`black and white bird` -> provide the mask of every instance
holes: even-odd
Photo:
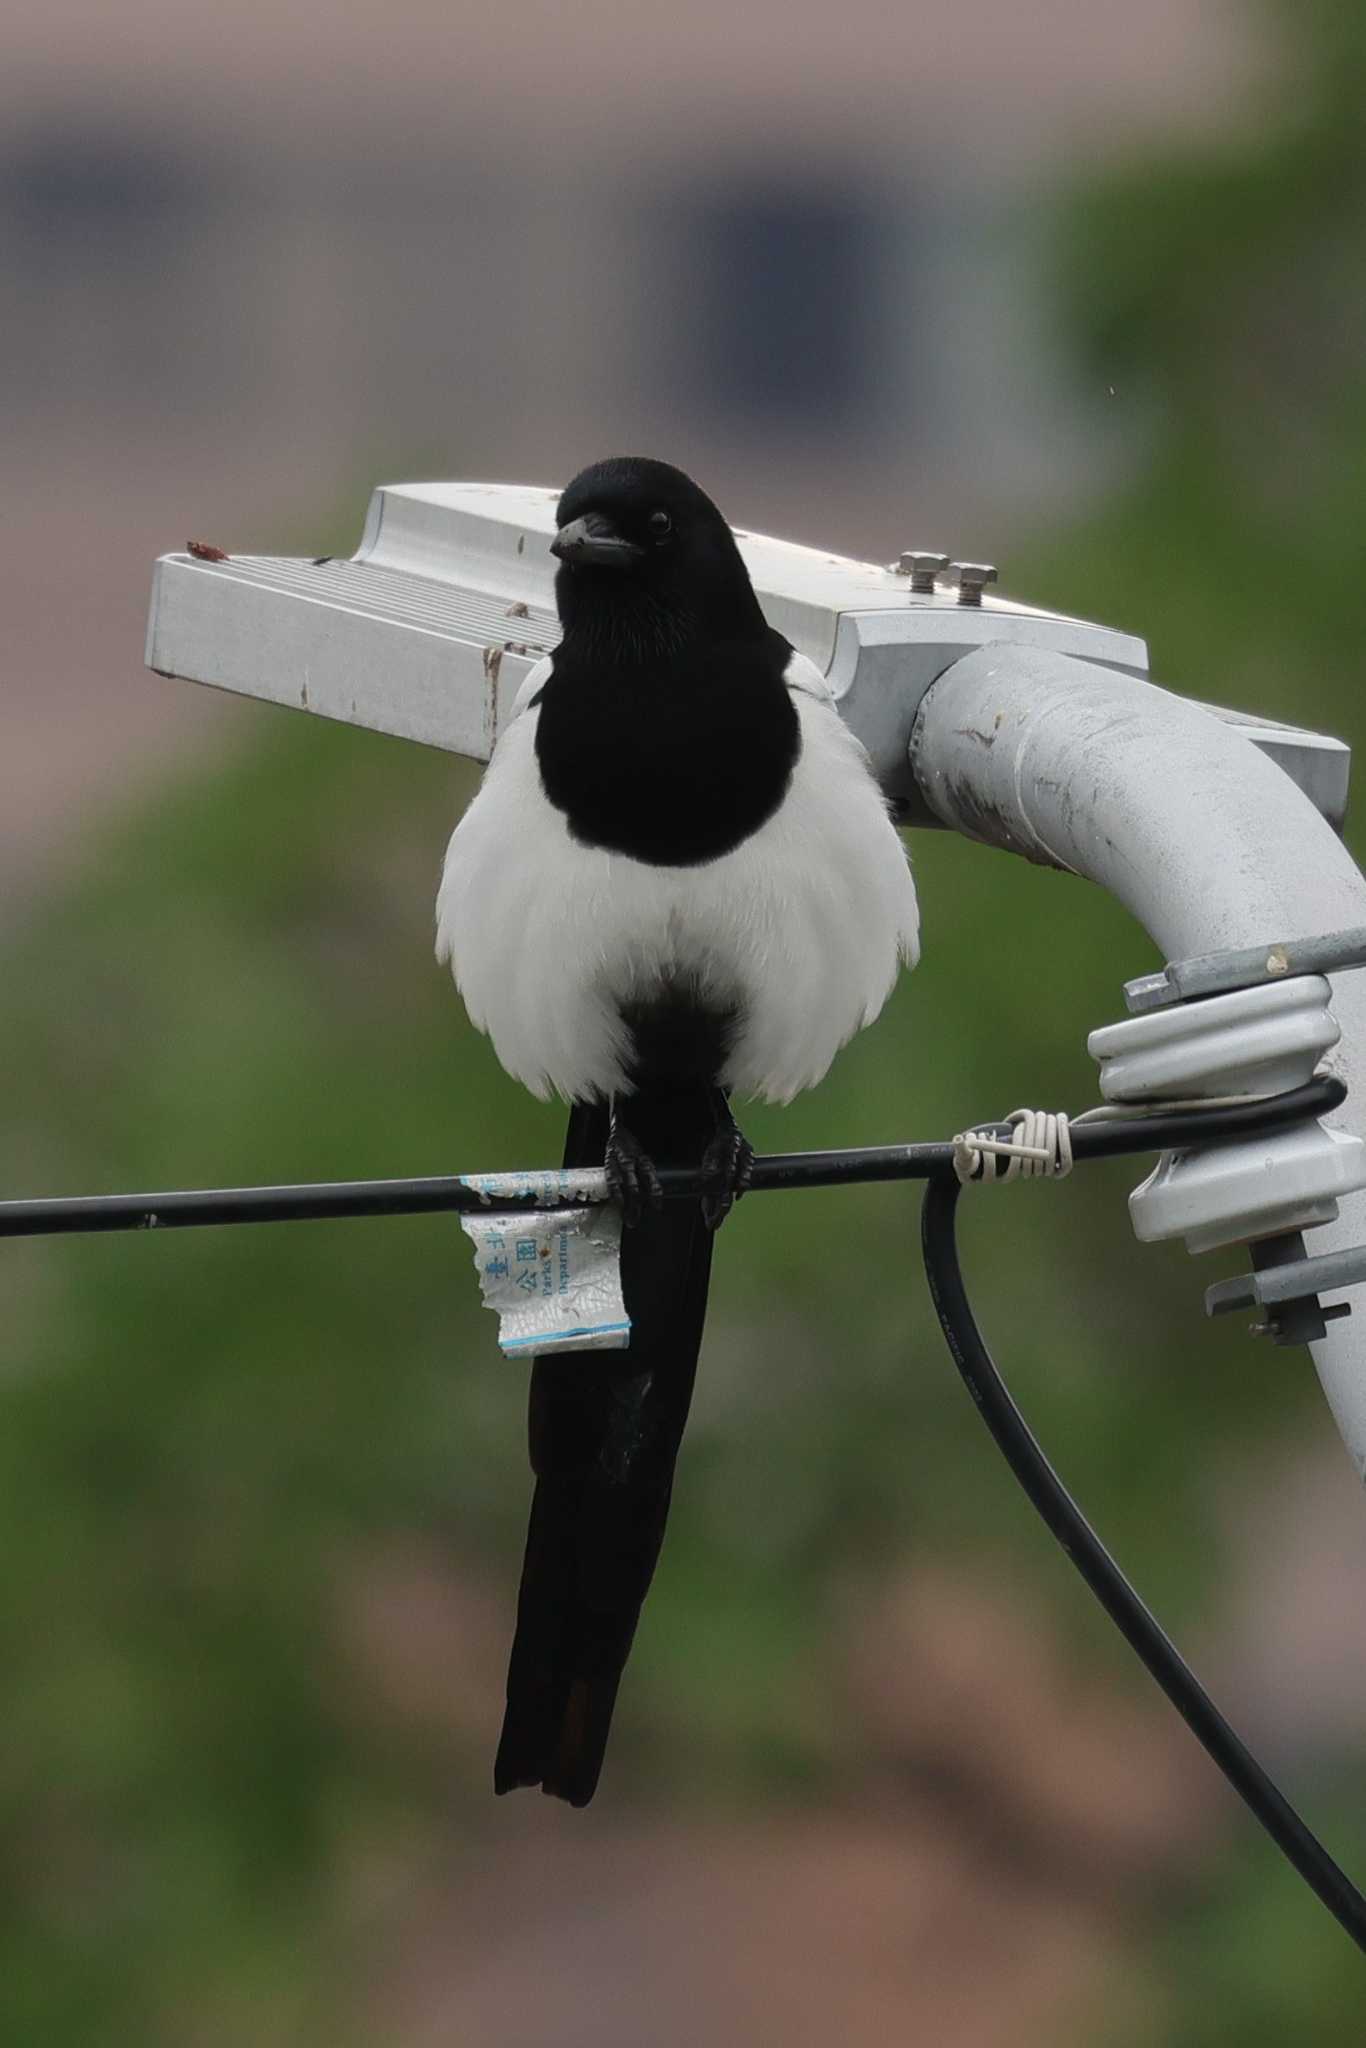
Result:
[[[702,1335],[714,1231],[746,1184],[753,1155],[730,1114],[731,1093],[784,1103],[822,1078],[838,1050],[880,1011],[900,968],[917,960],[918,906],[905,852],[862,748],[840,719],[820,671],[766,623],[732,533],[712,501],[683,473],[659,461],[616,457],[582,471],[558,502],[556,599],[564,637],[526,679],[480,788],[449,842],[438,902],[438,956],[449,962],[473,1023],[488,1034],[504,1068],[538,1096],[570,1102],[566,1165],[603,1164],[623,1211],[622,1286],[633,1329],[628,1350],[537,1361],[530,1390],[530,1452],[535,1484],[495,1789],[534,1786],[583,1806],[597,1785],[617,1689],[661,1544]],[[660,1201],[655,1163],[701,1168],[707,1191],[702,1201]]]

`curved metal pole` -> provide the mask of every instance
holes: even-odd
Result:
[[[1085,876],[1110,891],[1132,912],[1169,960],[1292,936],[1315,936],[1366,923],[1366,880],[1335,833],[1288,777],[1244,738],[1209,713],[1145,682],[1069,657],[1000,646],[981,649],[950,667],[925,696],[912,738],[911,763],[922,796],[941,822],[973,838]],[[1366,1481],[1366,1303],[1311,1347],[1321,1382],[1359,1475]],[[1366,1138],[1366,973],[1334,977],[1332,1005],[1343,1039],[1325,1063],[1351,1090],[1344,1107],[1325,1120]],[[1343,1199],[1339,1221],[1314,1232],[1315,1252],[1366,1241],[1366,1193]]]

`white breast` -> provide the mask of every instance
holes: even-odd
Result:
[[[861,747],[842,723],[814,666],[795,655],[787,676],[801,723],[803,745],[786,798],[772,818],[733,852],[702,867],[666,870],[575,842],[543,791],[534,749],[537,710],[522,709],[498,742],[482,786],[449,842],[437,907],[438,957],[449,962],[473,1023],[489,1034],[503,1066],[535,1093],[583,1100],[624,1090],[628,1041],[619,1006],[684,975],[740,1011],[740,1021],[723,1082],[743,1094],[784,1102],[822,1078],[838,1049],[882,1008],[902,961],[913,966],[918,955],[917,903],[906,856]]]

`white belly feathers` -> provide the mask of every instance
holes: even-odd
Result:
[[[722,1083],[743,1095],[784,1102],[821,1079],[841,1046],[879,1013],[902,962],[913,966],[918,955],[918,907],[906,856],[862,750],[832,707],[819,672],[795,656],[788,677],[801,721],[802,748],[786,798],[768,822],[730,853],[704,866],[667,870],[577,843],[543,792],[534,746],[537,710],[522,709],[499,740],[482,785],[450,840],[437,905],[437,957],[449,963],[471,1018],[491,1039],[503,1067],[536,1094],[582,1100],[624,1091],[629,1040],[619,1007],[683,979],[737,1008],[739,1021]]]

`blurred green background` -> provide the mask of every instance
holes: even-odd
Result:
[[[1001,1469],[941,1348],[919,1269],[914,1192],[867,1187],[745,1204],[722,1238],[703,1369],[664,1557],[629,1670],[601,1796],[587,1815],[490,1795],[491,1764],[526,1512],[523,1373],[502,1361],[452,1218],[7,1244],[0,1442],[0,2034],[34,2043],[591,2042],[936,2038],[948,2042],[1342,2043],[1363,2007],[1360,1959],[1259,1838],[1101,1620]],[[432,899],[444,841],[477,776],[469,765],[307,719],[235,705],[189,750],[32,870],[0,925],[0,1180],[16,1194],[481,1169],[553,1160],[561,1121],[505,1080],[431,958]],[[1011,592],[1146,633],[1159,677],[1201,696],[1364,740],[1360,650],[1366,642],[1366,14],[1333,0],[1258,10],[1262,79],[1240,120],[1058,175],[1029,223],[1056,382],[1117,410],[1119,449],[1067,510],[1001,512]],[[1306,1361],[1202,1320],[1203,1264],[1132,1243],[1124,1163],[972,1207],[964,1247],[983,1323],[1047,1446],[1135,1578],[1349,1870],[1366,1871],[1360,1501]],[[1085,1031],[1121,1013],[1120,982],[1152,963],[1144,936],[1086,885],[929,832],[913,838],[926,927],[925,964],[812,1098],[745,1119],[761,1150],[937,1136],[1023,1100],[1084,1106],[1095,1094]],[[334,473],[250,527],[256,548],[350,551],[371,472]],[[466,474],[456,393],[435,440],[373,438],[382,465]],[[854,531],[809,491],[784,531],[843,547]],[[1035,964],[1042,930],[1067,930],[1041,988]],[[164,684],[157,720],[173,726],[190,690]],[[731,459],[761,470],[763,435]]]

